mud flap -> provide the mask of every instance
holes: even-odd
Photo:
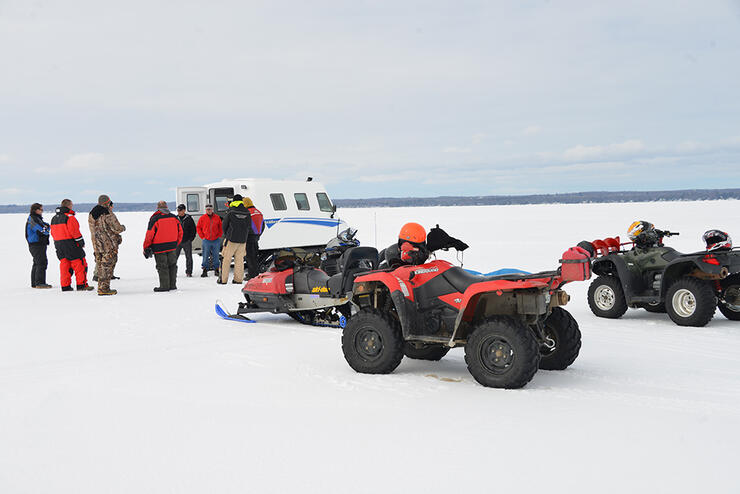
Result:
[[[238,314],[230,314],[225,310],[221,301],[217,300],[215,304],[215,311],[217,315],[224,319],[233,321],[249,323],[256,323],[256,321],[250,319],[242,315]]]

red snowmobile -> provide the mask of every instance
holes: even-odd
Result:
[[[247,281],[242,290],[246,302],[240,302],[236,314],[230,314],[217,303],[216,311],[222,318],[246,322],[255,322],[245,315],[261,312],[284,313],[304,324],[318,326],[343,327],[351,314],[351,292],[355,276],[359,273],[373,270],[378,267],[378,250],[372,247],[361,247],[354,237],[356,230],[349,229],[342,232],[329,243],[322,254],[298,252],[290,248],[277,253],[269,270]]]
[[[473,274],[444,260],[435,260],[418,265],[402,265],[394,256],[401,245],[386,249],[384,258],[389,268],[356,276],[350,296],[358,311],[348,321],[342,335],[342,348],[346,361],[356,372],[376,374],[390,373],[399,365],[404,355],[412,359],[439,360],[453,347],[464,345],[466,363],[471,374],[483,386],[503,388],[521,388],[530,381],[538,369],[563,370],[577,358],[581,344],[581,335],[576,321],[563,307],[570,298],[561,288],[568,282],[588,280],[591,274],[589,253],[576,246],[564,253],[558,270],[529,274],[521,273],[487,276]],[[440,249],[464,250],[468,245],[449,236],[438,227],[428,233],[426,247],[430,253]]]

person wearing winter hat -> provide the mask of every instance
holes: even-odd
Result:
[[[147,259],[153,254],[159,278],[159,286],[154,288],[154,292],[165,292],[177,289],[176,285],[177,263],[176,250],[183,237],[182,227],[176,216],[172,214],[168,208],[166,201],[158,201],[157,210],[150,218],[143,246],[144,255]]]
[[[176,249],[176,258],[179,259],[181,251],[185,251],[186,265],[186,277],[192,277],[193,266],[192,247],[192,241],[194,240],[196,233],[196,226],[192,217],[186,213],[186,207],[183,203],[177,206],[177,217],[180,222],[183,232],[183,237],[181,242]]]
[[[241,284],[244,276],[244,266],[248,233],[251,228],[250,211],[244,206],[242,195],[236,194],[229,204],[229,208],[223,221],[224,239],[223,257],[222,262],[220,276],[216,283],[225,284],[228,282],[229,270],[232,258],[234,259],[234,277],[232,282],[236,284]]]
[[[46,283],[46,271],[48,263],[46,251],[49,244],[50,225],[42,220],[43,205],[39,203],[33,203],[30,208],[30,213],[26,223],[25,234],[29,249],[33,259],[33,263],[31,273],[31,286],[34,288],[44,289],[52,287]]]
[[[118,257],[118,250],[122,240],[121,233],[126,230],[125,225],[121,225],[113,211],[113,203],[108,195],[103,194],[98,197],[98,203],[91,211],[88,216],[88,224],[90,229],[96,263],[95,270],[95,277],[98,282],[98,296],[115,295],[118,291],[110,289],[110,284]]]
[[[213,270],[218,278],[219,272],[219,256],[221,245],[221,238],[223,234],[222,219],[216,214],[214,214],[213,206],[208,203],[205,207],[206,214],[200,217],[197,224],[197,232],[202,241],[202,272],[201,277],[207,277],[208,270]]]
[[[50,231],[54,240],[57,256],[60,261],[60,278],[62,291],[72,291],[71,281],[72,273],[74,273],[78,291],[89,291],[95,289],[89,286],[86,279],[88,266],[85,257],[84,247],[85,243],[79,228],[79,224],[75,216],[73,200],[64,198],[51,221]]]

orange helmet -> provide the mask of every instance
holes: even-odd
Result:
[[[399,235],[399,240],[406,241],[419,244],[426,241],[426,232],[423,226],[417,223],[410,222],[405,224],[401,229]]]

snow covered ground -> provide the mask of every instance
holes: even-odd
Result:
[[[155,295],[154,263],[140,254],[148,214],[123,213],[118,216],[128,228],[121,248],[116,297],[59,292],[58,263],[50,246],[48,278],[54,290],[34,290],[29,287],[30,258],[22,234],[24,215],[0,215],[0,229],[5,232],[0,258],[5,259],[0,338],[0,493],[336,492],[570,492],[740,492],[736,469],[740,429],[740,324],[726,320],[719,312],[706,328],[678,328],[666,316],[632,309],[619,321],[594,318],[585,300],[588,282],[568,285],[572,300],[568,307],[580,323],[584,341],[580,356],[566,372],[540,371],[523,390],[498,390],[481,387],[468,375],[460,348],[438,363],[405,360],[394,374],[382,376],[357,375],[344,363],[338,329],[303,327],[285,316],[257,315],[258,325],[223,321],[212,312],[217,297],[233,308],[241,298],[238,285],[217,286],[213,277],[185,279],[182,257],[178,292]],[[681,234],[668,242],[681,251],[700,250],[700,233],[713,226],[740,237],[740,201],[339,210],[342,217],[359,228],[363,244],[387,246],[405,221],[440,226],[470,244],[464,266],[483,271],[509,266],[533,270],[556,268],[560,254],[578,241],[622,234],[633,220],[644,219]],[[87,214],[78,214],[87,240]]]

